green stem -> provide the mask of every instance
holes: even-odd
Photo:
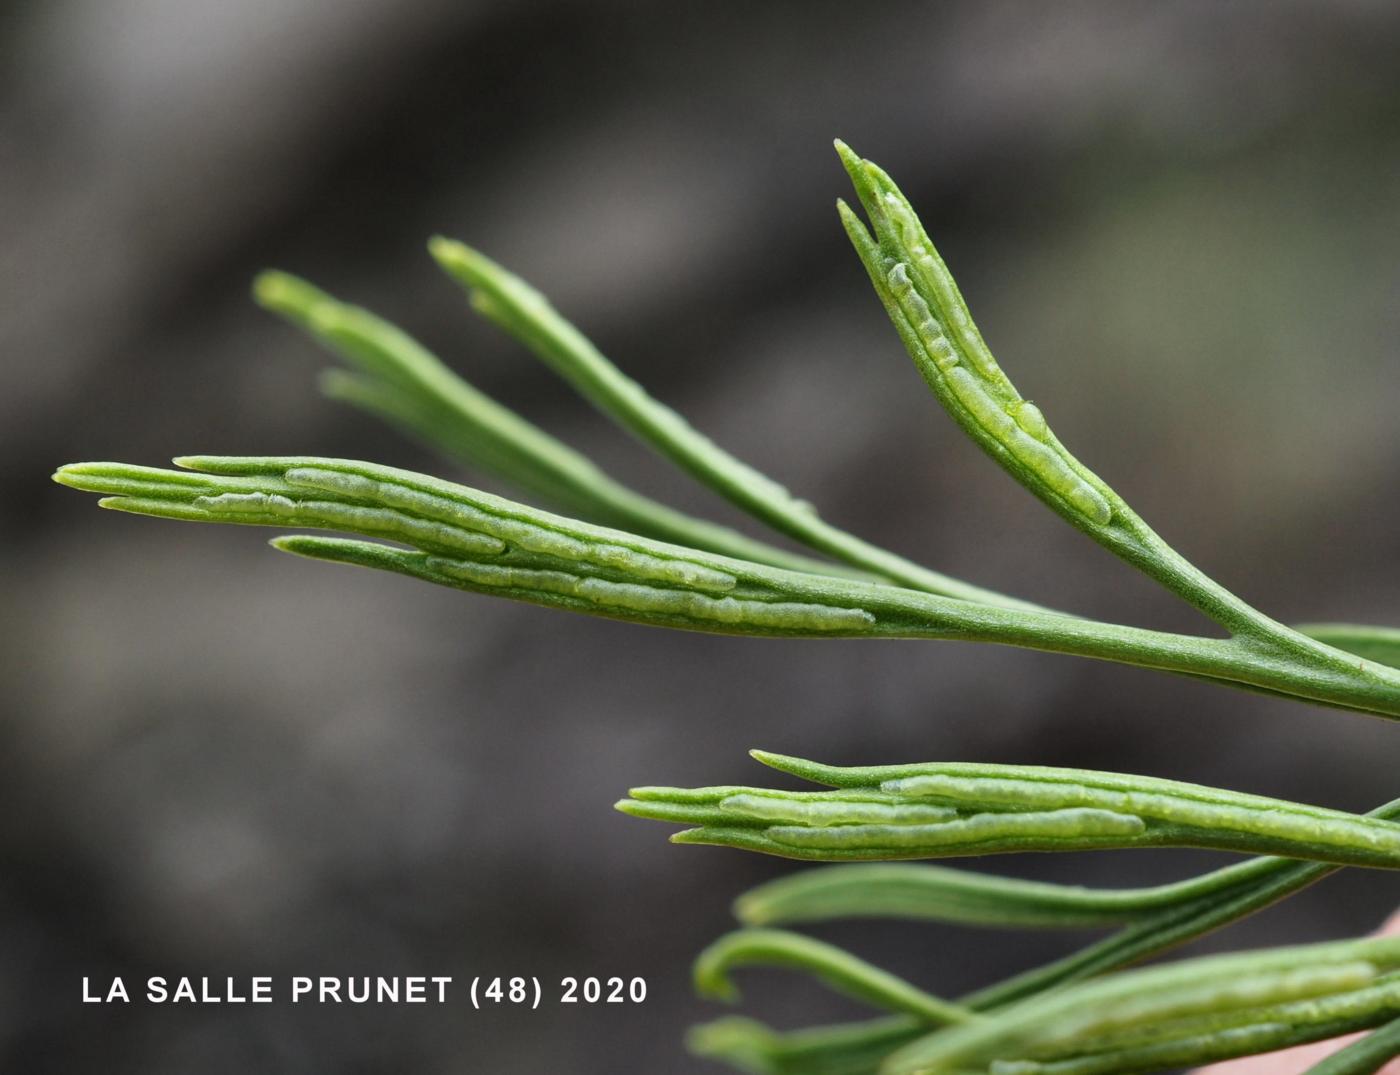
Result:
[[[1040,410],[1019,394],[984,342],[953,279],[906,198],[884,171],[837,141],[837,150],[871,222],[871,233],[843,202],[838,205],[842,222],[899,337],[933,394],[969,437],[1017,481],[1064,520],[1257,649],[1318,669],[1344,670],[1355,663],[1351,657],[1272,620],[1205,575],[1158,536],[1111,487],[1074,457],[1049,429]]]
[[[690,426],[679,414],[650,397],[641,385],[621,372],[575,327],[559,315],[536,289],[473,249],[453,240],[434,238],[429,249],[444,269],[470,291],[474,308],[531,349],[603,413],[716,492],[777,531],[839,560],[909,588],[1008,608],[1027,609],[1039,606],[943,575],[869,543],[823,521],[809,504],[793,497],[789,491],[730,454]]]
[[[1051,928],[1080,928],[1133,921],[1166,908],[1244,884],[1273,871],[1277,859],[1257,858],[1179,882],[1135,889],[1100,889],[1020,880],[933,865],[901,863],[840,865],[803,870],[749,890],[735,901],[735,916],[749,926],[770,926],[856,917],[887,917],[943,921],[1000,927]]]
[[[907,982],[832,945],[802,935],[778,930],[749,929],[727,934],[711,944],[696,959],[693,978],[700,994],[728,1001],[738,1000],[738,992],[730,978],[730,970],[743,965],[781,966],[797,969],[813,975],[839,993],[878,1007],[917,1016],[925,1024],[965,1024],[978,1018],[971,1012],[925,992]]]
[[[359,372],[331,369],[320,380],[326,395],[374,414],[435,449],[591,521],[681,545],[793,570],[859,577],[847,568],[792,553],[703,519],[689,516],[621,484],[583,455],[469,384],[411,336],[366,309],[347,304],[290,273],[264,272],[254,282],[254,296],[260,304],[287,319]]]

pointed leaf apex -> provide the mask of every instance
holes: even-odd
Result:
[[[800,775],[801,771],[810,766],[810,762],[790,756],[757,749],[749,750],[750,757],[762,764],[779,771]]]
[[[458,241],[442,235],[432,235],[427,242],[427,249],[433,257],[439,258],[462,245]]]
[[[59,484],[84,491],[88,491],[84,477],[95,469],[92,463],[76,463],[61,466],[51,474],[52,480]]]
[[[431,238],[428,243],[428,252],[444,269],[451,271],[468,267],[480,256],[463,242],[439,235]]]
[[[861,157],[852,150],[844,141],[837,139],[834,144],[837,154],[848,173],[854,177],[864,163]]]

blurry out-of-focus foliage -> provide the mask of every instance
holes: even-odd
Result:
[[[46,480],[58,462],[109,457],[154,464],[187,452],[343,454],[462,476],[313,390],[319,355],[246,301],[253,271],[282,265],[406,324],[480,385],[655,495],[732,522],[727,509],[627,441],[468,311],[422,252],[429,233],[457,234],[533,279],[622,365],[720,441],[821,505],[831,520],[967,579],[1108,619],[1194,628],[1186,613],[1044,512],[967,444],[926,395],[874,301],[830,207],[845,185],[829,141],[841,135],[902,177],[1003,365],[1053,415],[1060,437],[1210,574],[1281,619],[1400,622],[1400,362],[1400,9],[1385,3],[596,4],[350,0],[21,0],[0,11],[0,581],[4,595],[0,673],[0,1060],[23,1072],[490,1072],[687,1070],[679,1036],[706,1008],[689,996],[687,961],[725,926],[732,895],[789,867],[719,850],[678,854],[608,807],[631,782],[736,780],[744,746],[857,763],[935,758],[1064,764],[1143,772],[1361,810],[1396,795],[1394,730],[1374,721],[1053,656],[943,644],[760,641],[680,635],[566,616],[272,555],[257,535],[105,516]],[[647,1006],[473,1012],[468,1008],[98,1008],[79,1004],[81,976],[324,974],[645,975]],[[947,996],[1070,948],[1077,937],[995,937],[930,925],[918,947],[896,926],[831,927],[825,934]],[[1400,899],[1387,875],[1343,876],[1208,945],[1310,940],[1364,932]],[[1206,855],[999,861],[1018,874],[1135,885],[1182,875]],[[763,1015],[782,1025],[852,1013],[814,988],[787,990]]]

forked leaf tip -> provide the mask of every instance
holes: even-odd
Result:
[[[268,544],[276,550],[305,558],[324,561],[348,562],[347,557],[352,549],[365,546],[373,546],[377,543],[327,536],[304,534],[287,534],[269,539]]]
[[[179,469],[200,473],[220,473],[218,466],[221,457],[208,455],[184,455],[171,458],[171,463]]]
[[[863,262],[874,252],[876,240],[866,224],[844,199],[837,199],[837,210],[843,227]]]
[[[736,1016],[728,1016],[690,1028],[686,1036],[686,1047],[692,1053],[702,1057],[726,1061],[745,1071],[766,1073],[777,1070],[771,1066],[768,1055],[775,1047],[778,1038],[771,1029],[753,1020]]]
[[[731,905],[731,912],[736,920],[747,926],[764,926],[770,924],[770,918],[765,912],[764,905],[761,900],[753,898],[752,894],[746,892],[735,898]]]
[[[867,159],[861,162],[862,170],[870,179],[874,180],[876,185],[886,192],[897,193],[898,189],[890,175],[880,166],[874,162]]]
[[[748,751],[752,758],[764,765],[779,771],[795,775],[801,775],[813,764],[805,760],[791,756],[756,749]]]
[[[83,490],[85,486],[83,480],[84,476],[89,473],[96,464],[88,463],[73,463],[60,466],[52,473],[51,478],[56,483],[72,488]]]
[[[692,982],[697,993],[703,997],[729,1003],[735,1003],[741,999],[740,991],[730,978],[724,965],[722,952],[716,951],[718,944],[702,952],[695,962],[692,974]]]
[[[259,305],[276,309],[281,308],[296,292],[291,276],[279,270],[264,270],[254,277],[252,285],[252,296]]]
[[[253,280],[252,293],[255,302],[265,309],[297,321],[312,318],[325,309],[339,309],[340,303],[331,296],[303,278],[281,270],[267,270],[258,274]]]
[[[439,236],[430,240],[429,251],[440,267],[460,285],[469,291],[472,305],[480,312],[490,313],[481,305],[490,299],[483,290],[508,284],[520,285],[513,275],[481,252],[462,242]]]
[[[630,799],[645,801],[650,800],[665,800],[671,798],[676,789],[671,787],[646,785],[629,788],[627,793]]]
[[[463,242],[440,235],[431,237],[428,243],[428,251],[443,269],[454,275],[458,272],[470,270],[479,255]]]
[[[852,173],[861,166],[861,157],[854,152],[848,144],[839,138],[834,140],[833,145],[839,157],[847,171]]]

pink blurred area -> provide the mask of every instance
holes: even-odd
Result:
[[[1196,1075],[1297,1075],[1349,1044],[1364,1037],[1364,1032],[1317,1042],[1278,1051],[1209,1065],[1196,1069]],[[1400,911],[1387,919],[1377,934],[1383,936],[1400,934]],[[1400,1075],[1400,1057],[1388,1062],[1378,1070],[1378,1075]]]

